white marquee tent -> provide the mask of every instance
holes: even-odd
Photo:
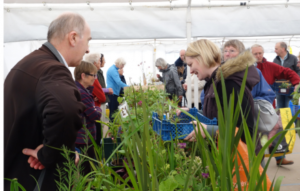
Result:
[[[220,46],[229,39],[240,39],[248,48],[255,43],[263,45],[265,49],[265,57],[269,60],[274,60],[274,44],[279,41],[285,41],[291,48],[293,54],[298,55],[300,51],[300,0],[218,0],[113,0],[4,0],[4,78],[17,62],[26,55],[38,48],[45,42],[48,26],[52,20],[62,13],[67,11],[76,12],[82,15],[90,26],[93,39],[90,44],[90,52],[99,52],[104,53],[107,62],[104,68],[104,73],[111,66],[118,57],[124,57],[127,62],[125,69],[126,82],[139,82],[141,78],[141,69],[137,66],[140,62],[145,61],[145,69],[149,76],[157,72],[153,64],[156,58],[161,57],[165,58],[169,63],[173,63],[178,58],[180,50],[186,48],[188,43],[197,39],[208,38]],[[200,97],[195,90],[195,98]],[[190,97],[192,92],[188,92],[188,98]]]

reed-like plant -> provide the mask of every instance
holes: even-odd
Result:
[[[285,130],[277,134],[268,141],[256,156],[255,149],[257,142],[256,136],[251,137],[246,121],[247,113],[243,113],[241,103],[244,93],[247,73],[247,69],[238,97],[231,93],[228,103],[224,79],[221,72],[221,79],[223,103],[222,107],[215,85],[213,83],[218,111],[218,119],[219,133],[215,136],[211,137],[205,129],[201,126],[199,120],[194,129],[200,132],[200,128],[202,128],[206,136],[205,140],[200,133],[196,133],[196,141],[192,147],[192,151],[189,157],[189,162],[184,164],[186,159],[177,155],[177,151],[178,139],[176,138],[167,143],[163,143],[151,129],[149,114],[150,110],[145,96],[140,88],[140,98],[142,112],[139,113],[135,112],[135,115],[139,115],[137,124],[133,119],[133,114],[129,115],[127,129],[123,129],[122,141],[107,160],[102,160],[102,150],[95,142],[90,134],[97,156],[97,160],[93,159],[89,159],[92,167],[94,171],[82,178],[80,183],[76,186],[81,190],[106,190],[110,191],[121,190],[148,191],[170,191],[181,190],[185,191],[200,190],[210,190],[215,191],[232,190],[236,190],[242,191],[243,183],[240,182],[240,176],[238,164],[238,158],[242,158],[241,153],[237,150],[242,134],[246,135],[245,136],[248,153],[248,164],[241,160],[243,170],[247,178],[246,185],[243,190],[260,191],[267,191],[266,174],[271,158],[269,158],[263,171],[259,173],[259,167],[264,156],[264,152],[277,136],[281,136],[276,146],[280,143],[300,112],[299,110],[289,123]],[[111,168],[107,165],[110,158],[117,152],[120,147],[124,147],[126,160],[124,164],[128,177],[124,179],[120,176]],[[279,190],[283,176],[273,180],[271,190]],[[236,130],[239,116],[242,116],[242,125]],[[198,120],[187,112],[183,110],[181,111],[197,121]],[[258,121],[254,130],[253,135],[257,134]],[[15,189],[18,185],[14,179],[12,185]],[[238,104],[234,105],[234,99],[238,100]],[[179,164],[184,170],[176,168]],[[235,184],[232,177],[236,177],[236,182]],[[123,121],[120,119],[121,126],[123,127]],[[78,190],[78,189],[72,186],[72,190]],[[168,101],[161,100],[164,104]],[[199,153],[200,161],[196,154]],[[275,150],[273,150],[271,156],[274,154]]]

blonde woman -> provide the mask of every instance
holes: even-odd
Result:
[[[205,106],[203,112],[205,116],[211,119],[218,118],[218,111],[213,86],[213,80],[215,83],[218,95],[222,106],[223,102],[222,87],[220,82],[221,76],[220,70],[222,70],[225,81],[227,96],[227,102],[229,102],[230,94],[234,93],[235,98],[234,103],[234,108],[236,108],[238,95],[240,90],[245,71],[248,65],[248,75],[244,95],[241,104],[243,112],[248,114],[246,120],[251,136],[253,136],[253,129],[254,125],[253,114],[253,99],[251,93],[252,88],[259,82],[259,75],[254,65],[255,59],[249,51],[244,52],[236,57],[229,60],[221,66],[221,56],[220,49],[215,44],[208,40],[202,39],[190,44],[186,52],[186,60],[188,67],[190,67],[191,74],[195,74],[199,80],[206,80],[206,85],[204,86],[205,96],[204,102]],[[218,126],[215,126],[202,124],[212,136],[218,130]],[[184,140],[188,140],[193,141],[196,132],[192,131]],[[238,128],[242,122],[242,118],[240,114],[237,124]],[[242,141],[245,142],[245,138],[242,134]],[[205,137],[204,131],[200,134]],[[202,128],[200,128],[201,132]]]

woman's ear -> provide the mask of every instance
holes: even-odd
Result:
[[[81,79],[84,79],[86,76],[83,72],[81,75]]]

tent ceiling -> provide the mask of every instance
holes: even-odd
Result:
[[[59,3],[63,4],[64,3],[84,3],[88,2],[93,3],[128,3],[130,0],[4,0],[4,3],[39,3],[43,4],[44,2],[49,3]],[[131,0],[133,2],[131,3],[144,2],[169,2],[170,0]],[[244,2],[243,0],[209,0],[212,1],[233,1]],[[208,1],[206,0],[199,0],[203,2]],[[260,0],[250,0],[253,1],[262,1]],[[273,0],[263,0],[266,1],[275,1]],[[178,1],[176,0],[172,0],[173,1]],[[200,1],[198,0],[197,0],[198,2]]]
[[[66,11],[72,11],[81,14],[86,20],[90,26],[93,39],[103,40],[126,39],[149,39],[172,38],[186,38],[186,23],[187,9],[184,7],[175,7],[171,9],[170,6],[130,6],[126,0],[126,6],[100,6],[101,2],[96,6],[89,6],[86,4],[64,4],[40,5],[25,7],[12,7],[19,4],[5,4],[6,10],[4,13],[4,42],[13,42],[35,40],[45,40],[49,24],[55,18]],[[290,0],[288,7],[284,4],[273,4],[273,1],[263,5],[258,5],[261,1],[254,7],[252,1],[250,7],[240,6],[237,1],[231,0],[237,5],[231,6],[215,6],[207,7],[207,3],[215,4],[222,1],[206,0],[197,1],[192,0],[192,5],[201,2],[206,6],[192,7],[191,11],[192,37],[234,37],[290,35],[295,35],[300,34],[300,5],[299,0]],[[179,0],[174,3],[187,5],[187,0]],[[136,0],[135,2],[151,2],[148,0]],[[159,3],[167,3],[170,5],[169,1],[157,1]],[[28,0],[22,0],[22,3],[33,2]],[[119,2],[119,0],[109,1],[110,2]],[[7,0],[4,2],[11,2],[14,0]],[[221,2],[231,2],[227,0]],[[75,0],[71,2],[80,2]],[[283,3],[287,1],[279,1]],[[53,0],[48,2],[55,2]],[[103,0],[102,2],[109,2]]]
[[[60,4],[67,3],[88,3],[86,2],[93,3],[129,3],[130,0],[4,0],[4,3],[38,3],[42,4],[46,2],[47,3],[62,3]],[[132,3],[143,2],[165,2],[169,0],[131,0]]]

